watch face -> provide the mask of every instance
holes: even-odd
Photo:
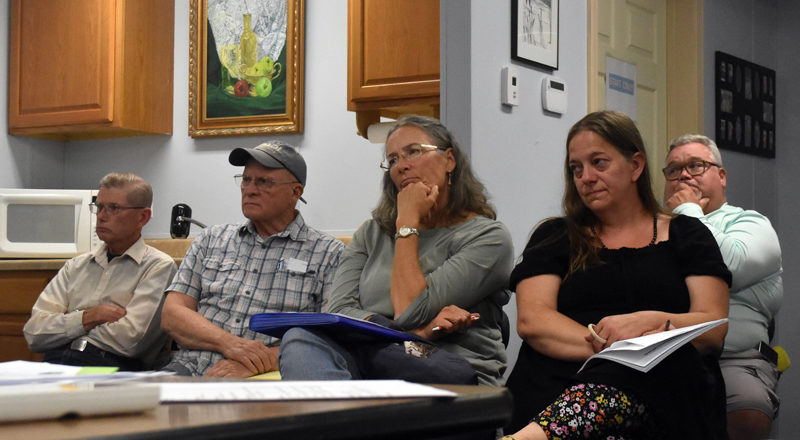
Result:
[[[417,230],[413,228],[405,226],[400,228],[397,232],[396,237],[404,238],[409,236],[413,234],[418,234]]]

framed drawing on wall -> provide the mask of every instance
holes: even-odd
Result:
[[[559,0],[512,0],[511,27],[512,58],[533,65],[549,69],[558,69],[559,23]]]
[[[774,158],[776,151],[776,74],[774,70],[753,63],[722,52],[718,51],[715,54],[715,138],[718,147],[764,157]]]
[[[189,136],[197,137],[301,133],[303,129],[304,53],[304,0],[263,0],[258,2],[241,0],[191,0],[190,15],[189,96]]]

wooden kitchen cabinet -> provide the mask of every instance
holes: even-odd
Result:
[[[30,317],[32,307],[41,292],[50,280],[57,272],[57,268],[47,269],[0,270],[0,362],[15,360],[41,361],[44,355],[31,352],[23,335],[22,328]],[[63,261],[55,265],[64,264]]]
[[[418,113],[438,117],[439,111],[440,56],[439,43],[439,0],[348,0],[348,111],[355,111],[359,132],[366,137],[366,128],[369,124],[378,122],[381,116],[395,118],[404,113]]]
[[[150,134],[172,134],[174,25],[174,0],[11,0],[10,15],[9,82],[8,126],[11,135],[63,140],[132,136]]]

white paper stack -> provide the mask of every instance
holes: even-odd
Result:
[[[588,358],[581,368],[579,372],[593,359],[600,358],[610,360],[643,372],[648,372],[662,360],[676,350],[696,337],[715,327],[729,321],[725,318],[704,323],[625,340],[618,341],[602,351]]]

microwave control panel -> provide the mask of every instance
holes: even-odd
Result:
[[[97,214],[90,214],[90,252],[100,248],[103,244],[102,239],[101,241],[96,232],[96,220]],[[92,203],[96,202],[98,191],[92,189],[91,198]]]

